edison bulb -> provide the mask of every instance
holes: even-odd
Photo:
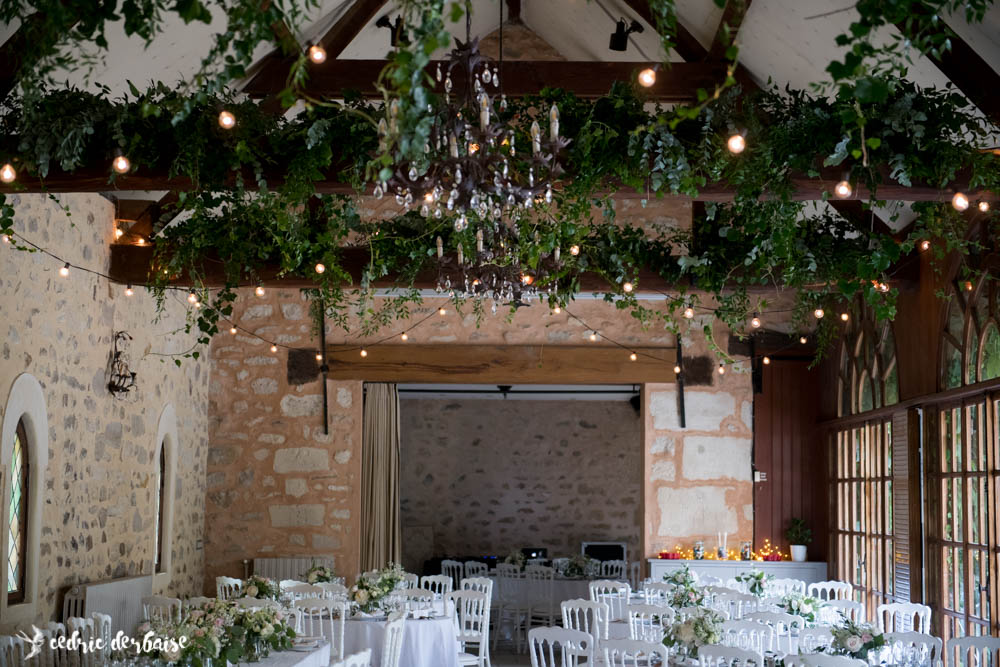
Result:
[[[327,57],[326,50],[320,45],[311,45],[308,51],[309,59],[315,64],[321,64],[326,61]]]
[[[559,314],[561,313],[561,309],[558,305],[553,308],[553,314]]]
[[[799,339],[800,344],[806,344],[808,341],[807,337],[805,336],[801,336]]]
[[[112,164],[114,171],[120,174],[127,173],[130,169],[130,162],[127,157],[120,155],[115,157]]]
[[[125,295],[129,297],[133,296],[134,292],[133,288],[132,288],[131,284],[128,284],[125,290]]]
[[[363,357],[363,358],[368,356],[368,354],[367,350],[363,349],[360,352],[360,356]]]
[[[259,285],[255,288],[255,293],[257,297],[262,297],[265,295],[265,291],[263,287]]]
[[[596,342],[598,338],[596,333],[594,332],[593,332],[589,334],[589,340],[593,342]]]
[[[316,273],[320,274],[324,273],[326,268],[324,264],[320,263],[317,263],[314,268]]]
[[[13,182],[16,178],[16,171],[11,164],[7,163],[0,167],[0,180],[4,183],[9,183]]]
[[[764,356],[762,361],[764,365],[768,365],[772,362],[771,361],[770,357],[766,356]]]
[[[842,180],[836,184],[834,191],[837,197],[842,198],[846,198],[850,197],[853,191],[851,184],[846,180]]]
[[[755,313],[750,322],[752,328],[760,328],[761,324],[761,321],[758,315]]]
[[[232,129],[236,123],[236,118],[232,113],[224,109],[218,116],[218,124],[224,129]]]
[[[580,253],[580,246],[575,244],[570,247],[570,254],[574,256],[578,256]]]
[[[187,298],[188,302],[194,304],[197,300],[197,296],[195,292],[190,292]]]
[[[636,361],[637,359],[637,354],[633,352],[630,355],[630,360],[632,361]]]
[[[115,235],[116,239],[120,239],[124,234],[124,230],[120,229],[121,228],[116,228],[115,231]]]
[[[673,370],[675,374],[680,374],[681,371],[681,367],[679,365],[675,365],[673,369]]]
[[[137,244],[140,246],[144,246],[146,243],[146,239],[142,237],[141,237],[137,240]]]
[[[982,212],[987,212],[990,210],[990,206],[989,202],[985,201],[980,201],[978,204],[978,209]]]
[[[445,308],[444,307],[440,307],[438,310],[438,314],[441,316],[447,315],[446,314],[447,312]]]
[[[404,331],[401,335],[401,340],[406,341],[409,339],[408,334],[405,332]]]
[[[820,319],[824,317],[825,313],[823,309],[822,308],[818,308],[816,309],[815,309],[813,314],[816,319]]]
[[[730,152],[734,154],[740,154],[746,149],[746,139],[740,134],[734,134],[727,140],[727,147]]]
[[[687,319],[691,319],[695,316],[694,309],[690,306],[689,306],[685,308],[683,312],[683,316]]]
[[[276,345],[272,344],[270,348],[270,350],[272,353],[276,353],[278,349]]]
[[[237,333],[237,329],[235,326],[231,326],[229,330],[232,335],[236,335]]]
[[[845,312],[840,314],[840,319],[845,322],[849,320],[849,314]]]
[[[625,293],[629,293],[633,292],[634,287],[632,283],[630,282],[625,282],[622,287],[622,288]]]
[[[5,244],[9,244],[10,242],[10,238],[7,234],[3,234],[1,235],[0,236],[0,242],[4,243]]]
[[[724,375],[726,371],[726,370],[725,366],[721,363],[720,363],[718,368],[718,372],[720,375]]]
[[[61,277],[66,277],[69,275],[70,271],[70,267],[69,263],[65,263],[64,266],[59,269],[59,273]]]
[[[322,355],[321,353],[317,353],[315,356],[317,362],[322,361]]]
[[[650,68],[641,70],[638,76],[638,81],[641,86],[648,88],[654,85],[656,81],[656,73],[654,69]]]
[[[964,193],[958,192],[953,196],[952,201],[952,205],[956,210],[960,211],[964,211],[968,209],[970,203],[968,198]]]
[[[920,245],[921,249],[925,251],[929,249],[932,243],[928,240],[923,240]]]

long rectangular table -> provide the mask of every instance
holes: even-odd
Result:
[[[808,584],[828,580],[828,568],[826,562],[758,561],[714,560],[671,560],[654,558],[648,560],[651,578],[655,581],[661,581],[665,575],[686,565],[699,576],[708,575],[717,577],[725,581],[739,574],[753,570],[760,570],[777,578],[800,579]]]

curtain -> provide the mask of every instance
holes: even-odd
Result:
[[[390,562],[399,563],[401,556],[400,520],[399,511],[399,415],[398,392],[395,384],[370,383],[365,385],[363,440],[362,450],[361,571],[380,569]]]

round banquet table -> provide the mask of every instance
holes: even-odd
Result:
[[[404,628],[400,667],[459,667],[458,662],[459,644],[457,640],[453,619],[449,617],[429,619],[407,619]],[[381,665],[382,644],[384,640],[386,620],[348,619],[345,623],[345,656],[368,648],[372,648],[372,665]]]

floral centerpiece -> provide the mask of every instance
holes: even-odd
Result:
[[[526,562],[526,558],[524,554],[521,550],[512,550],[505,558],[503,562],[507,564],[512,564],[517,566],[520,570],[524,569]]]
[[[754,570],[738,574],[735,578],[736,581],[747,584],[749,593],[762,598],[765,594],[767,583],[773,579],[773,575],[767,574],[760,570]]]
[[[568,578],[581,578],[589,576],[593,573],[597,561],[582,554],[577,554],[569,559],[563,569],[563,575]]]
[[[282,651],[289,650],[292,645],[292,640],[295,636],[295,630],[286,622],[283,611],[268,606],[238,609],[236,613],[233,626],[229,629],[231,636],[242,644],[244,657],[251,662],[267,656],[271,650]]]
[[[219,657],[222,652],[221,638],[224,632],[220,629],[211,631],[186,622],[149,621],[141,624],[136,628],[140,643],[138,651],[140,655],[172,664],[181,664],[199,667],[211,664],[212,660]]]
[[[350,599],[353,612],[372,613],[380,608],[382,600],[396,589],[403,580],[404,572],[399,564],[390,563],[387,567],[374,573],[366,573],[359,576],[357,581],[350,590]]]
[[[823,602],[819,599],[796,592],[792,592],[783,596],[780,603],[780,607],[785,611],[790,614],[798,616],[809,622],[815,622],[819,609],[823,606]]]
[[[673,586],[668,602],[670,606],[676,609],[701,605],[704,601],[704,594],[696,582],[695,576],[687,565],[685,565],[663,576],[664,581]]]
[[[327,566],[314,564],[303,575],[309,584],[324,583],[328,583],[334,581],[335,577],[333,569]]]
[[[723,616],[712,609],[703,608],[682,619],[675,621],[665,632],[663,644],[669,647],[677,648],[681,652],[691,656],[696,656],[700,647],[712,644],[719,644],[722,640],[722,630]]]
[[[274,580],[259,576],[253,575],[244,581],[242,591],[244,596],[250,598],[277,600],[280,596],[281,592],[278,583]]]
[[[674,570],[668,573],[663,576],[663,581],[670,584],[688,588],[695,587],[697,583],[694,575],[690,570],[689,566],[685,564],[680,568]]]
[[[884,648],[886,644],[885,636],[873,625],[866,623],[859,624],[847,619],[840,625],[831,628],[833,639],[829,652],[863,660],[867,660],[869,651]]]

